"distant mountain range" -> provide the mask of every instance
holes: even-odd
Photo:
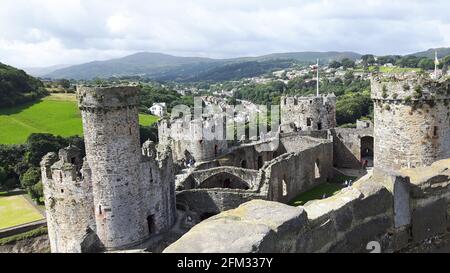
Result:
[[[437,48],[433,49],[430,49],[426,51],[419,52],[411,54],[409,54],[418,57],[426,57],[432,59],[436,58],[435,57],[435,52],[437,51],[438,58],[442,58],[446,56],[450,55],[450,48]]]
[[[72,65],[67,65],[61,64],[63,65],[57,65],[46,67],[35,67],[23,68],[24,71],[29,74],[35,77],[41,77],[49,74],[57,70],[65,68],[70,66]]]
[[[323,62],[328,62],[334,60],[339,60],[344,58],[357,59],[362,55],[352,52],[306,52],[273,54],[256,57],[248,57],[228,59],[216,59],[196,57],[180,57],[164,54],[143,52],[120,58],[103,61],[98,61],[57,69],[40,77],[76,79],[77,80],[98,78],[106,78],[114,76],[139,76],[146,77],[157,80],[174,80],[181,81],[204,80],[225,80],[260,75],[276,69],[289,67],[294,63],[303,63],[314,62],[319,59]]]
[[[247,57],[227,59],[217,59],[197,57],[181,57],[158,53],[143,52],[120,58],[103,61],[96,61],[83,64],[49,70],[50,72],[37,74],[30,70],[27,71],[33,75],[46,78],[58,79],[63,78],[81,80],[88,80],[96,78],[104,78],[126,76],[140,76],[155,80],[166,81],[178,81],[182,82],[191,81],[217,81],[230,80],[258,76],[273,71],[290,67],[294,64],[299,64],[312,63],[319,59],[321,63],[328,63],[334,60],[340,60],[347,58],[354,60],[360,59],[362,55],[354,52],[340,52],[333,51],[329,52],[304,52],[278,53],[255,57]],[[410,54],[416,56],[434,58],[434,48],[427,51]],[[438,50],[439,58],[450,54],[450,48],[440,48]]]

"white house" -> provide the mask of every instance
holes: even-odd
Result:
[[[154,115],[159,117],[163,117],[166,113],[167,112],[167,108],[166,103],[154,103],[152,107],[149,108],[150,113]]]

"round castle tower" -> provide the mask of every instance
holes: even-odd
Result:
[[[437,160],[450,157],[450,80],[433,80],[428,77],[414,74],[398,74],[386,76],[377,76],[371,79],[372,97],[374,104],[374,166],[379,169],[392,170],[408,167],[412,168],[429,165]]]
[[[139,243],[148,238],[147,224],[141,213],[140,203],[142,199],[140,170],[141,152],[138,117],[138,100],[139,88],[130,86],[112,87],[90,87],[85,86],[77,88],[77,95],[82,116],[86,150],[86,158],[92,174],[93,196],[97,234],[105,249],[122,249]]]

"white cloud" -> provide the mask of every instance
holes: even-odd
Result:
[[[289,0],[214,0],[157,1],[139,0],[2,0],[0,12],[0,61],[21,67],[36,66],[47,66],[63,63],[76,63],[121,56],[140,51],[161,52],[186,56],[233,57],[247,55],[257,55],[275,52],[314,50],[351,50],[363,53],[387,54],[391,53],[400,54],[440,46],[450,46],[450,19],[447,15],[450,5],[449,1],[391,0],[367,0],[363,1],[337,0],[307,0],[303,1]]]

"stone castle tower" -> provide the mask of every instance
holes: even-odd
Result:
[[[198,162],[211,160],[227,151],[228,147],[228,142],[226,138],[226,123],[223,116],[217,115],[219,116],[204,116],[204,117],[191,120],[190,118],[183,118],[172,120],[168,120],[166,119],[159,122],[158,127],[159,143],[165,143],[173,148],[173,157],[176,161],[192,159]]]
[[[157,147],[148,141],[141,149],[139,131],[138,108],[138,88],[129,86],[120,87],[78,87],[77,94],[82,115],[86,155],[84,162],[76,156],[65,156],[65,152],[60,152],[60,161],[54,163],[56,155],[47,155],[42,162],[44,187],[45,191],[47,211],[49,215],[49,226],[55,226],[55,234],[50,236],[53,252],[83,252],[89,246],[96,244],[98,248],[108,250],[125,249],[138,244],[171,227],[175,221],[175,206],[174,179],[171,150],[167,147]],[[65,229],[57,225],[68,222],[77,223],[73,228]],[[87,236],[86,232],[89,228],[95,236]],[[73,243],[71,247],[63,245],[62,241]],[[66,240],[58,240],[62,236],[67,237]],[[60,179],[63,183],[58,183]]]
[[[302,131],[325,130],[337,127],[336,126],[336,98],[334,94],[323,95],[325,96],[301,97],[294,96],[292,97],[281,97],[281,122],[283,131],[287,132],[291,130],[296,131]]]
[[[429,165],[435,161],[450,157],[450,80],[433,80],[427,76],[414,74],[392,74],[388,76],[376,76],[371,80],[372,96],[374,103],[374,150],[375,154],[374,163],[375,168],[390,170],[408,167],[412,168]]]
[[[96,250],[96,243],[90,243],[97,241],[95,233],[96,227],[93,205],[92,185],[90,182],[90,171],[88,165],[83,163],[81,156],[81,151],[75,147],[69,147],[59,151],[59,155],[52,153],[47,154],[41,161],[42,180],[44,187],[44,192],[48,233],[50,240],[51,251],[55,253],[68,253],[91,252]]]

